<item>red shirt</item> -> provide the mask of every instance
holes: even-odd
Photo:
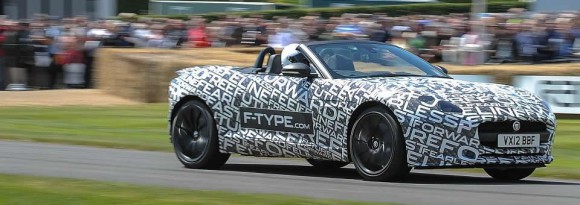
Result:
[[[197,27],[199,28],[190,29],[188,32],[188,39],[193,45],[196,48],[210,47],[212,45],[211,44],[208,40],[208,36],[206,35],[205,28],[203,27]]]
[[[60,54],[57,54],[56,59],[56,63],[60,65],[63,65],[73,63],[84,63],[84,59],[83,52],[79,50],[67,50]]]
[[[84,63],[84,59],[83,52],[79,50],[69,50],[67,51],[66,51],[68,58],[68,62],[66,63]]]

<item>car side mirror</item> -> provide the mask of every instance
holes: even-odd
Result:
[[[300,77],[310,77],[311,75],[310,76],[311,71],[309,66],[307,64],[301,63],[293,63],[283,67],[282,70],[283,75],[293,76]]]
[[[436,65],[436,67],[446,74],[448,74],[448,70],[444,67],[439,65]]]

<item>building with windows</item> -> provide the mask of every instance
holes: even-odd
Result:
[[[117,15],[117,0],[0,0],[0,11],[2,15],[6,15],[10,19],[28,19],[39,13],[60,17],[71,17],[81,15],[87,16],[91,19],[95,19],[108,18]]]

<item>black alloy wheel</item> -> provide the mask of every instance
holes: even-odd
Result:
[[[407,166],[405,145],[401,129],[397,122],[388,112],[384,107],[377,106],[368,109],[359,115],[352,127],[349,143],[351,158],[355,166],[357,171],[364,179],[374,181],[395,181],[403,179],[407,176],[411,168]]]
[[[230,155],[219,152],[218,145],[217,131],[215,122],[209,109],[202,101],[194,100],[186,103],[179,109],[174,118],[172,124],[172,141],[176,155],[179,160],[186,168],[216,169],[222,166],[226,162]]]

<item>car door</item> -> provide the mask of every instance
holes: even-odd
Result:
[[[284,76],[280,75],[258,74],[251,77],[251,81],[248,85],[245,92],[238,98],[240,106],[240,127],[239,134],[243,139],[243,154],[265,156],[305,157],[310,155],[309,148],[313,146],[315,142],[314,135],[314,127],[312,119],[312,111],[310,108],[311,93],[310,86],[312,81],[306,78]]]
[[[352,95],[340,80],[318,78],[312,81],[311,89],[311,106],[313,117],[315,132],[316,155],[313,157],[322,159],[340,161],[344,161],[348,160],[347,138],[349,107],[347,98]]]

